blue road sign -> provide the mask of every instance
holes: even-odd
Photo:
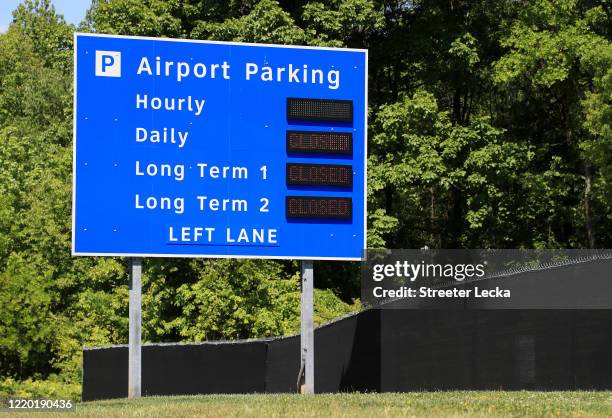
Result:
[[[361,259],[366,240],[366,169],[367,51],[359,50],[214,42],[85,34],[75,34],[74,182],[73,191],[73,255],[287,258],[300,259]]]

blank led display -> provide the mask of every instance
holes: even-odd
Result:
[[[300,196],[286,196],[286,217],[290,219],[352,219],[352,198],[346,198],[316,197]]]
[[[353,137],[351,132],[326,132],[304,131],[287,131],[286,136],[287,152],[292,153],[310,153],[319,154],[323,153],[332,154],[352,155],[353,149]]]
[[[287,185],[302,185],[325,186],[352,187],[353,170],[351,165],[312,164],[292,163],[287,163],[286,168],[286,179]]]
[[[287,119],[291,120],[314,121],[349,122],[353,122],[353,102],[350,100],[311,99],[296,98],[287,98]]]

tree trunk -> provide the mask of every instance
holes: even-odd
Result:
[[[592,183],[592,176],[590,163],[587,162],[585,165],[585,176],[584,201],[584,211],[586,231],[587,232],[588,248],[595,248],[595,240],[592,223],[592,213],[590,203],[590,198]]]
[[[437,244],[435,234],[436,230],[435,219],[435,197],[434,188],[430,186],[429,190],[430,194],[430,248],[437,248]]]
[[[461,104],[461,92],[458,88],[454,93],[453,98],[453,120],[456,125],[462,125]]]

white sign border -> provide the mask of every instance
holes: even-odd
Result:
[[[180,38],[168,38],[104,34],[94,33],[74,32],[73,41],[73,55],[74,59],[73,68],[73,152],[72,211],[72,229],[71,256],[100,256],[133,257],[180,258],[224,258],[247,259],[273,259],[359,261],[363,260],[363,257],[324,257],[302,256],[236,255],[212,254],[168,254],[120,253],[92,253],[75,251],[76,235],[76,169],[77,113],[77,45],[79,37],[115,38],[124,39],[195,43],[229,45],[299,49],[358,52],[365,54],[365,85],[364,98],[365,102],[364,117],[364,210],[363,252],[367,247],[367,183],[368,109],[368,49],[321,47],[311,46],[268,44],[233,42],[186,39]]]

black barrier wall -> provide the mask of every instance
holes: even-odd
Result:
[[[612,389],[612,310],[481,310],[465,308],[461,309],[371,309],[315,329],[315,392],[361,391],[386,392],[469,389],[599,390]],[[223,393],[295,392],[299,363],[299,336],[251,341],[192,344],[144,344],[142,355],[142,392],[144,396],[159,395]],[[83,400],[127,397],[128,355],[127,345],[114,347],[85,349],[83,359]],[[595,293],[602,278],[578,274],[580,286],[590,286]],[[543,280],[543,275],[534,275],[532,280]]]
[[[384,337],[381,346],[381,391],[452,390],[518,390],[522,389],[545,390],[612,389],[612,336],[612,311],[459,311],[452,314],[446,311],[414,311],[384,310],[380,319]]]
[[[299,368],[299,336],[255,341],[190,344],[144,344],[142,351],[142,392],[143,396],[214,393],[272,393],[295,392]],[[380,310],[369,310],[317,329],[315,333],[315,371],[316,391],[321,392],[350,391],[359,390],[378,391],[380,386]],[[83,400],[90,400],[127,397],[128,350],[126,345],[110,347],[85,349],[83,359]]]
[[[361,391],[388,392],[427,390],[466,390],[470,389],[509,390],[529,389],[542,390],[612,389],[612,311],[602,310],[581,311],[507,310],[487,311],[393,310],[370,310],[315,330],[315,387],[317,392]],[[295,392],[299,363],[299,337],[260,341],[171,345],[143,345],[142,392],[144,396],[161,395],[216,393]],[[127,346],[84,350],[83,400],[127,397]]]

